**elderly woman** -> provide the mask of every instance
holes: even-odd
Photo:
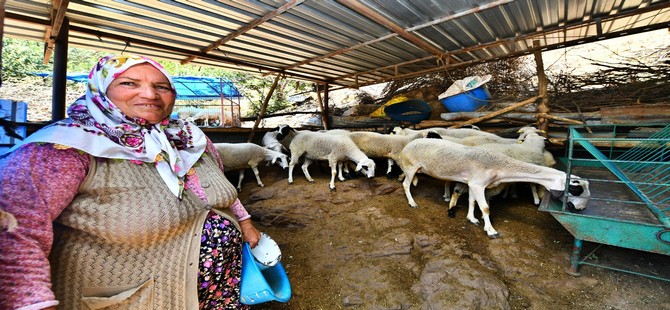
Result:
[[[187,122],[169,119],[177,95],[169,75],[161,65],[150,59],[138,56],[105,56],[90,72],[87,93],[68,108],[69,117],[35,133],[0,159],[0,220],[0,250],[0,308],[44,309],[49,308],[83,309],[109,307],[104,309],[238,309],[246,307],[240,304],[241,244],[246,240],[254,248],[261,236],[251,223],[250,216],[237,198],[235,187],[225,178],[221,162],[211,142],[199,128]]]

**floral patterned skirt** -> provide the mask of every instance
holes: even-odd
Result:
[[[200,309],[248,309],[248,306],[240,303],[240,283],[242,260],[242,246],[243,238],[241,233],[230,220],[211,212],[204,224],[201,241],[198,282],[198,296]]]

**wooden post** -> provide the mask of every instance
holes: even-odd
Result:
[[[317,100],[320,108],[322,124],[324,129],[327,130],[329,129],[328,118],[325,107],[324,108],[324,103],[321,96],[319,83],[316,87]]]
[[[65,118],[66,112],[66,95],[67,73],[68,46],[69,34],[69,18],[64,18],[59,32],[55,42],[54,52],[53,79],[52,83],[53,87],[52,92],[52,114],[51,121],[55,122]]]
[[[259,114],[256,119],[253,127],[249,134],[249,136],[247,142],[253,142],[254,135],[262,118],[263,118],[266,112],[268,103],[269,103],[271,97],[278,84],[279,79],[283,75],[278,73],[264,101],[260,111]],[[232,114],[232,109],[231,112]]]
[[[330,124],[329,126],[330,118],[330,111],[328,101],[329,103],[329,84],[325,82],[324,87],[324,95],[323,99],[324,105],[324,110],[323,115],[325,119],[324,120],[324,126],[328,127],[330,130]]]
[[[538,78],[538,87],[539,97],[541,97],[541,100],[537,110],[538,111],[537,128],[546,132],[547,132],[548,128],[548,119],[544,116],[549,113],[548,100],[548,80],[545,74],[542,56],[542,53],[539,40],[534,40],[533,42],[534,52],[533,52],[536,65],[537,74]]]

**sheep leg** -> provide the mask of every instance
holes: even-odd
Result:
[[[242,169],[239,171],[239,175],[237,188],[238,192],[241,192],[241,186],[244,176],[244,169]]]
[[[251,167],[256,178],[258,186],[263,187],[264,187],[264,185],[261,180],[259,174],[259,172],[256,166],[253,166]]]
[[[308,181],[308,182],[312,183],[316,182],[314,180],[309,173],[308,170],[309,165],[312,163],[312,160],[307,158],[306,157],[302,166],[303,173],[304,173],[306,178]]]
[[[529,184],[530,186],[534,201],[535,206],[536,205],[539,205],[540,201],[540,198],[538,194],[538,186],[535,184]]]
[[[293,183],[293,169],[298,160],[302,154],[303,153],[299,154],[296,153],[295,156],[292,156],[290,161],[289,164],[288,174],[289,173],[288,179],[288,183],[291,184]]]
[[[444,192],[443,197],[445,202],[450,202],[451,198],[450,189],[451,181],[445,181],[444,186]]]
[[[484,221],[484,230],[486,231],[489,238],[494,239],[500,237],[499,233],[493,228],[490,219],[490,212],[488,204],[486,201],[485,192],[485,187],[476,185],[469,185],[470,204],[473,205],[475,201],[476,201],[482,214],[482,218]]]
[[[335,190],[335,179],[337,174],[337,170],[338,162],[334,160],[329,160],[329,165],[331,169],[331,178],[329,186],[330,190],[333,191]]]
[[[394,162],[391,158],[387,159],[387,166],[388,164],[386,175],[390,175],[391,173]]]
[[[294,164],[292,161],[289,165],[288,173],[289,173],[288,179],[288,183],[291,184],[293,183],[293,178],[292,176],[293,172]]]
[[[343,162],[339,162],[337,163],[338,175],[338,179],[341,181],[345,181],[345,179],[342,172],[343,170],[343,166],[346,167],[347,167],[345,163]],[[348,170],[348,168],[346,169]],[[346,172],[348,173],[348,171]]]
[[[474,207],[475,201],[475,195],[470,192],[469,197],[468,212],[466,218],[472,223],[476,225],[480,224],[479,220],[474,216],[474,211],[475,205]],[[452,197],[452,201],[455,201],[454,197]],[[457,191],[453,192],[456,193],[456,192]]]
[[[418,207],[417,203],[414,200],[411,194],[410,190],[410,186],[415,176],[416,170],[415,168],[410,168],[405,171],[405,177],[402,184],[403,184],[404,191],[410,207],[414,208]]]
[[[451,195],[449,206],[448,215],[450,217],[455,217],[455,210],[451,209],[457,204],[458,200],[463,193],[467,192],[468,188],[466,184],[458,182],[454,187],[453,192]],[[478,220],[476,223],[474,221],[473,223],[478,224]],[[470,218],[474,218],[473,214]],[[474,209],[474,205],[472,208]],[[476,217],[475,220],[476,222]]]

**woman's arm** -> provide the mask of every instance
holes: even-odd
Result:
[[[0,256],[0,304],[11,308],[40,309],[53,306],[58,304],[51,289],[51,278],[48,258],[53,240],[52,221],[67,207],[77,193],[79,186],[87,175],[90,157],[74,149],[59,149],[53,144],[33,144],[24,146],[0,159],[0,209],[13,215],[19,224],[13,232],[4,231],[0,232],[0,248],[3,252]]]
[[[242,230],[244,241],[248,242],[252,248],[256,246],[260,239],[260,232],[254,227],[252,222],[251,217],[245,208],[239,200],[240,199],[236,199],[236,200],[230,207],[230,208],[236,217],[239,223]],[[213,144],[211,140],[207,139],[207,145],[206,152],[210,154],[214,157],[222,172],[224,171],[224,167],[219,154]]]

